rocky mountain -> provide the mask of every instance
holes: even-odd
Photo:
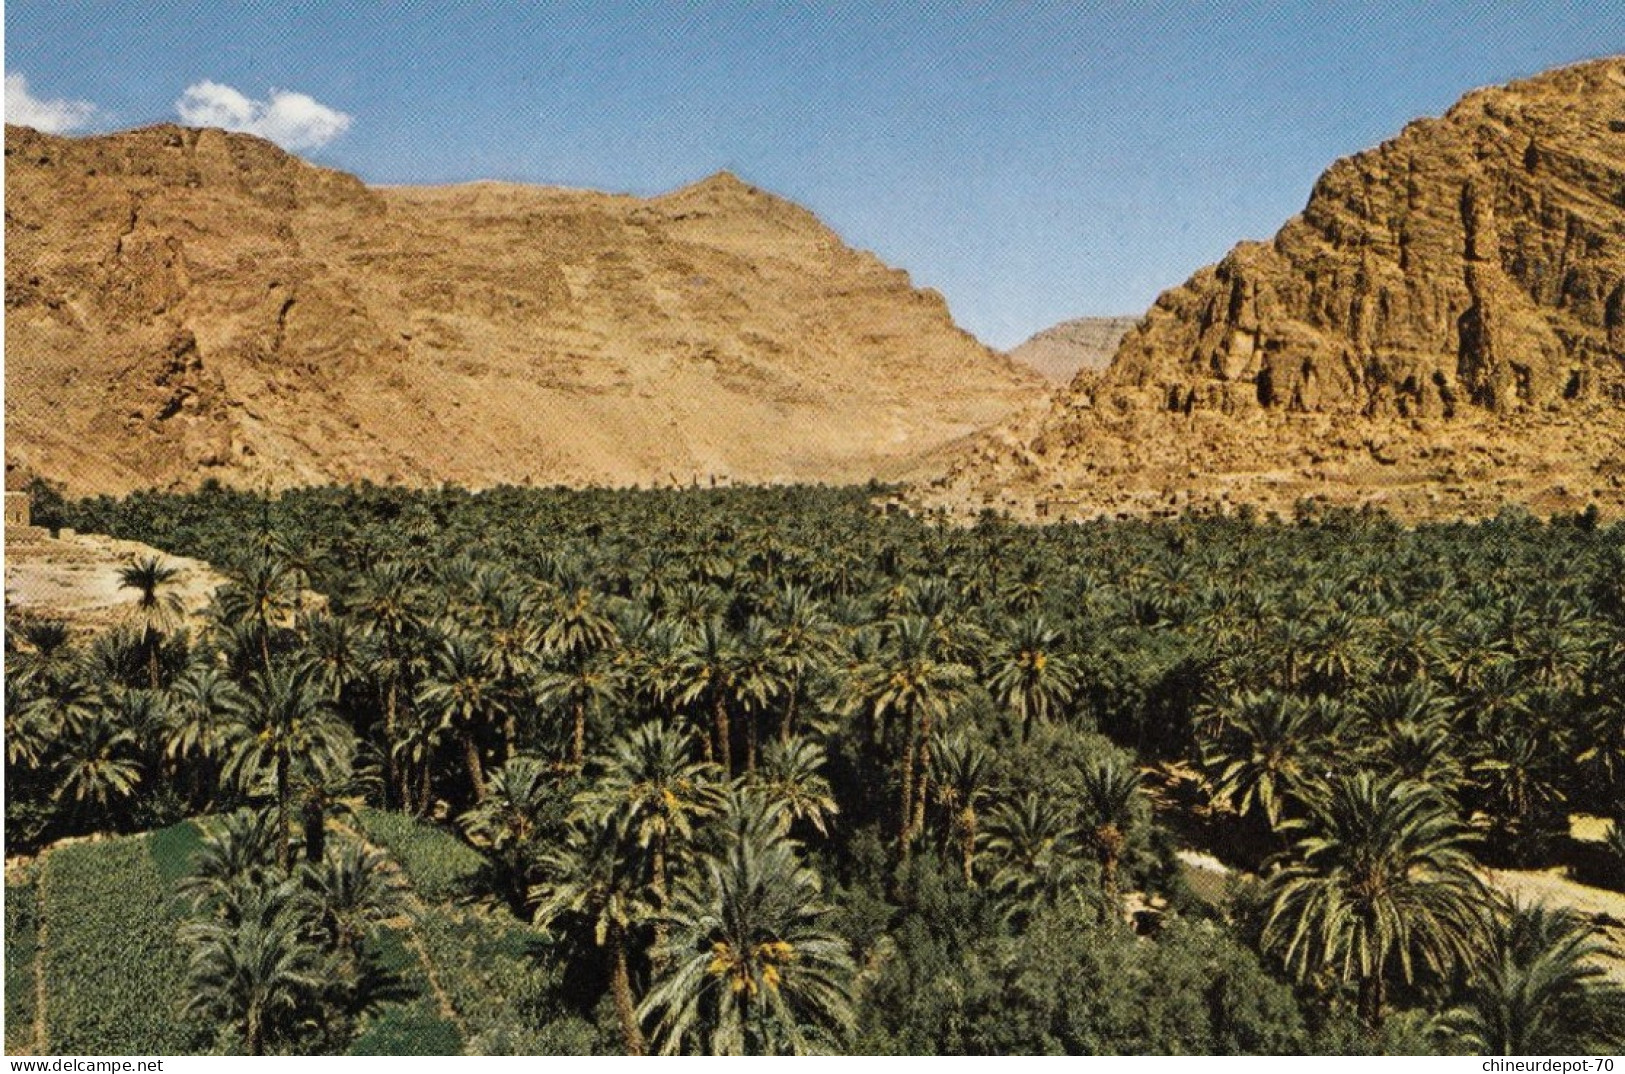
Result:
[[[1388,142],[1334,164],[1319,179],[1304,210],[1266,243],[1248,242],[1161,297],[1125,338],[1104,375],[1079,378],[1042,417],[984,436],[931,491],[938,501],[1040,514],[1155,513],[1247,503],[1286,511],[1305,499],[1341,505],[1376,504],[1406,516],[1487,514],[1510,502],[1545,512],[1625,507],[1625,58],[1614,57],[1471,93],[1441,118],[1417,120]]]
[[[1082,371],[1099,373],[1108,366],[1125,334],[1139,321],[1137,316],[1085,317],[1063,322],[1041,331],[1008,352],[1013,361],[1031,367],[1052,383],[1068,384]]]
[[[336,480],[646,484],[708,480],[859,480],[878,475],[1006,416],[1043,393],[1042,381],[956,328],[940,295],[912,287],[906,274],[846,245],[808,212],[724,173],[657,199],[492,183],[439,188],[370,188],[351,176],[313,166],[251,136],[164,126],[75,140],[6,127],[6,406],[8,460],[81,492],[192,485],[208,477],[254,488]]]

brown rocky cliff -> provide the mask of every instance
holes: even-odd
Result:
[[[1441,118],[1415,121],[1393,140],[1332,165],[1318,181],[1305,208],[1267,243],[1248,242],[1161,297],[1126,337],[1105,374],[1077,379],[1039,423],[985,438],[941,486],[1008,506],[1052,499],[1084,512],[1168,510],[1171,505],[1252,501],[1279,507],[1310,496],[1347,504],[1378,503],[1409,514],[1476,513],[1512,499],[1551,509],[1624,499],[1625,387],[1625,59],[1612,57],[1470,94]]]
[[[865,480],[999,420],[1042,393],[1039,381],[957,329],[939,295],[913,288],[907,276],[846,245],[810,213],[725,173],[656,199],[497,183],[438,188],[370,188],[348,175],[315,167],[252,137],[168,126],[75,140],[7,127],[7,457],[81,492],[194,484],[206,477],[253,487],[337,480],[646,484],[696,480]]]
[[[1440,119],[1415,122],[1393,141],[1335,164],[1320,178],[1303,213],[1286,224],[1270,244],[1244,243],[1219,264],[1163,297],[1119,351],[1105,387],[1149,391],[1153,405],[1231,410],[1257,406],[1381,415],[1448,415],[1463,401],[1497,412],[1543,406],[1584,394],[1621,392],[1625,264],[1625,62],[1610,59],[1471,94]]]

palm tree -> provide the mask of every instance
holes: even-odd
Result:
[[[1625,1044],[1625,991],[1608,978],[1602,959],[1619,957],[1589,924],[1571,912],[1540,907],[1507,906],[1495,919],[1486,949],[1475,959],[1467,977],[1469,988],[1465,1002],[1450,1013],[1449,1022],[1475,1052],[1498,1055],[1578,1054],[1617,1051]]]
[[[542,879],[530,889],[530,900],[536,905],[535,922],[546,929],[578,927],[588,930],[596,947],[606,949],[611,961],[611,991],[627,1055],[644,1055],[645,1043],[638,1021],[628,959],[638,931],[649,920],[652,909],[646,900],[640,860],[627,853],[616,824],[579,822],[572,825],[564,841],[543,853],[537,864]]]
[[[559,705],[570,714],[570,732],[566,754],[571,765],[579,769],[583,765],[588,714],[614,702],[620,695],[617,669],[606,653],[569,660],[560,666],[545,670],[537,677],[535,686],[537,700],[544,705]]]
[[[591,789],[578,796],[575,807],[593,823],[614,826],[622,839],[648,855],[655,906],[663,908],[667,899],[668,854],[694,839],[695,824],[715,814],[720,807],[723,784],[718,766],[694,758],[694,737],[686,730],[670,730],[655,722],[648,722],[613,742],[609,753],[597,761],[602,771]]]
[[[163,637],[174,629],[181,622],[182,604],[179,594],[169,587],[179,573],[178,567],[164,565],[158,556],[149,556],[121,568],[119,575],[120,589],[133,589],[138,592],[134,613],[142,629],[143,645],[147,655],[151,689],[157,690],[161,687],[159,657]]]
[[[259,647],[263,672],[271,672],[270,647],[273,629],[291,617],[296,607],[299,590],[297,580],[283,560],[267,551],[257,551],[242,565],[228,574],[228,583],[216,591],[215,599],[223,622],[250,628]]]
[[[418,688],[414,701],[453,734],[461,745],[475,803],[485,798],[486,789],[480,739],[508,712],[509,702],[503,691],[501,676],[494,670],[472,638],[463,631],[455,629],[445,637],[436,654],[431,674]]]
[[[1212,783],[1212,798],[1243,817],[1260,814],[1272,830],[1279,829],[1288,800],[1303,798],[1304,790],[1324,764],[1322,752],[1330,729],[1322,726],[1318,717],[1322,710],[1297,697],[1271,690],[1233,695],[1215,709],[1214,719],[1223,730],[1205,746],[1203,761]]]
[[[969,741],[961,732],[949,737],[934,735],[931,744],[931,759],[935,796],[949,816],[950,835],[958,845],[965,884],[975,886],[973,864],[978,835],[978,808],[988,797],[992,763],[992,755],[979,744]]]
[[[289,670],[254,675],[249,683],[248,702],[232,732],[232,750],[225,772],[226,778],[236,778],[250,788],[269,776],[276,799],[281,863],[288,866],[288,809],[296,769],[324,776],[348,764],[355,745],[350,729],[336,717],[324,692],[317,684],[308,664]]]
[[[1063,808],[1050,796],[1029,789],[1014,798],[998,801],[989,813],[983,850],[984,858],[992,863],[990,887],[1005,903],[1007,916],[1020,916],[1039,903],[1053,900],[1071,885],[1076,877],[1078,864],[1076,856],[1079,833]]]
[[[1022,742],[1029,740],[1034,722],[1049,722],[1069,701],[1078,687],[1078,676],[1070,660],[1058,652],[1061,639],[1060,631],[1050,628],[1042,616],[1020,619],[1010,625],[993,658],[988,686],[995,700],[1020,721]]]
[[[396,759],[403,750],[398,734],[402,693],[410,697],[414,666],[425,625],[422,594],[414,569],[396,560],[376,563],[362,573],[346,603],[374,643],[374,657],[368,662],[384,713],[384,745],[386,752],[386,782],[392,791],[398,790],[403,804],[410,796],[405,781],[396,770]]]
[[[405,904],[406,887],[398,872],[382,852],[352,841],[331,850],[317,863],[307,863],[300,874],[309,902],[311,921],[325,938],[328,949],[338,954],[348,968],[356,968],[361,952],[361,942],[376,924],[401,912]]]
[[[585,748],[584,741],[587,709],[599,691],[589,688],[602,673],[588,670],[601,665],[596,657],[616,644],[619,638],[615,622],[601,607],[600,597],[584,581],[568,580],[560,596],[550,608],[551,618],[541,633],[541,643],[556,660],[556,670],[544,678],[548,690],[558,696],[568,696],[573,719],[570,762],[577,766],[582,764]]]
[[[721,855],[703,859],[700,870],[682,878],[665,919],[672,930],[661,961],[665,967],[639,1009],[640,1017],[654,1020],[654,1039],[662,1054],[799,1054],[838,1043],[854,1022],[850,996],[854,970],[846,941],[821,923],[833,908],[823,900],[819,875],[800,861],[798,845],[769,824],[745,823],[745,836],[731,839]]]
[[[752,785],[770,800],[782,804],[790,824],[805,823],[822,836],[828,836],[830,820],[839,812],[830,784],[823,774],[827,761],[826,750],[817,742],[801,735],[771,742],[764,749],[761,767],[757,771]]]
[[[119,724],[111,712],[105,712],[80,726],[63,742],[63,753],[58,763],[59,781],[55,796],[58,801],[66,800],[80,808],[94,806],[104,812],[115,803],[133,797],[142,779],[142,769],[137,757],[137,739],[132,730]]]
[[[1080,772],[1080,829],[1085,841],[1094,851],[1100,867],[1100,886],[1102,897],[1100,913],[1103,923],[1120,910],[1117,879],[1120,859],[1129,842],[1132,828],[1139,819],[1138,810],[1141,803],[1139,773],[1129,764],[1110,756],[1093,761]]]
[[[733,678],[733,693],[745,723],[746,751],[746,772],[753,772],[756,766],[760,727],[767,714],[790,690],[793,677],[792,671],[784,662],[765,621],[759,617],[751,617],[738,640],[738,653]]]
[[[884,724],[890,719],[897,729],[892,738],[901,738],[899,824],[899,847],[905,858],[916,831],[916,812],[923,812],[924,782],[920,771],[935,721],[945,717],[964,696],[972,678],[968,666],[937,659],[937,638],[931,622],[918,616],[892,621],[882,648],[871,661],[858,669],[849,688],[848,708],[867,708],[874,719]],[[917,796],[922,806],[916,810]]]
[[[458,819],[470,842],[484,853],[504,882],[510,903],[519,911],[528,897],[531,873],[540,850],[539,843],[545,813],[555,796],[553,780],[547,765],[537,758],[517,754],[491,774],[486,797]]]
[[[203,920],[182,927],[181,936],[193,948],[190,960],[190,991],[184,1013],[227,1020],[236,1025],[249,1055],[266,1055],[266,1048],[291,1032],[298,1013],[312,1005],[322,989],[325,973],[320,953],[305,937],[305,914],[290,883],[249,889],[244,912],[235,921]]]
[[[217,788],[216,770],[228,750],[232,728],[248,700],[236,683],[216,665],[199,663],[191,665],[172,686],[166,712],[163,747],[166,758],[174,765],[186,764],[191,773],[194,803],[205,805]]]
[[[205,831],[193,859],[191,872],[177,883],[177,891],[191,902],[193,912],[222,918],[240,890],[265,887],[275,882],[274,868],[279,850],[279,836],[271,810],[240,809],[219,819]]]
[[[1364,772],[1333,781],[1310,821],[1299,825],[1308,832],[1294,847],[1291,861],[1268,879],[1268,907],[1260,942],[1301,981],[1323,972],[1358,986],[1358,1014],[1373,1028],[1381,1024],[1388,978],[1396,968],[1407,984],[1414,979],[1417,964],[1444,975],[1471,956],[1484,931],[1489,898],[1468,848],[1473,838],[1430,787]]]
[[[781,665],[789,677],[779,733],[780,742],[788,741],[795,732],[797,706],[804,685],[827,661],[832,653],[835,627],[821,604],[806,588],[787,584],[780,592],[777,613],[775,618],[773,643],[779,653]]]
[[[710,618],[700,625],[682,651],[675,671],[678,676],[676,694],[681,704],[703,701],[710,710],[713,723],[710,756],[718,761],[726,775],[732,776],[730,705],[734,703],[735,688],[741,655],[738,643],[719,618]]]

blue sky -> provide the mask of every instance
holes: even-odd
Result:
[[[1625,49],[1625,3],[872,3],[224,3],[14,1],[5,4],[6,111],[85,133],[187,118],[259,129],[310,158],[384,184],[499,178],[656,194],[724,168],[810,207],[844,236],[946,294],[958,322],[988,342],[1005,347],[1058,320],[1086,314],[1132,313],[1243,238],[1264,238],[1302,206],[1317,174],[1335,158],[1382,141],[1416,116],[1440,113],[1466,90]]]

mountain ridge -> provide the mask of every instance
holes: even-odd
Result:
[[[1615,515],[1625,508],[1625,58],[1612,57],[1469,93],[1441,117],[1415,120],[1389,141],[1330,165],[1302,210],[1266,242],[1247,242],[1162,295],[1124,338],[1106,371],[1076,378],[1040,417],[1018,418],[980,437],[926,492],[927,501],[974,510],[992,506],[1022,515],[1169,514],[1192,508],[1231,510],[1243,503],[1287,513],[1304,504],[1383,508],[1405,517],[1482,516],[1514,503],[1552,514],[1596,505]]]
[[[807,210],[723,172],[654,198],[502,183],[375,188],[246,135],[165,125],[74,140],[7,126],[7,461],[82,492],[192,486],[207,478],[254,487],[345,481],[647,485],[704,481],[857,481],[882,476],[1041,397],[1041,382],[954,325],[943,298],[843,240]]]

